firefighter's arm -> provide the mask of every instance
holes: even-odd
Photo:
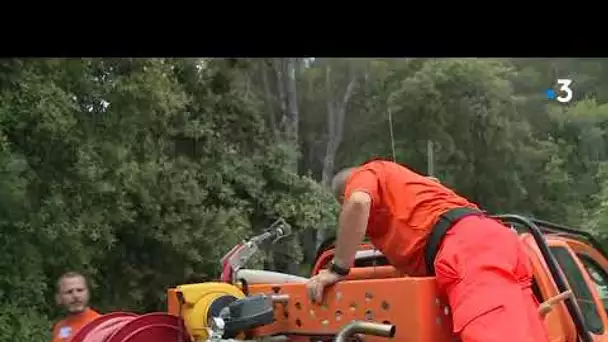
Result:
[[[343,204],[339,220],[339,224],[335,250],[334,262],[336,265],[346,269],[352,266],[358,247],[362,242],[365,236],[367,224],[371,209],[372,199],[368,193],[361,191],[354,191]]]

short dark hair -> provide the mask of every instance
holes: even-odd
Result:
[[[87,283],[87,279],[85,275],[79,272],[73,271],[69,271],[64,273],[57,279],[56,286],[56,290],[59,291],[61,286],[61,282],[63,279],[80,277],[84,279],[86,285]]]
[[[332,179],[331,185],[331,189],[333,194],[337,198],[344,195],[346,181],[349,176],[356,168],[354,167],[349,167],[343,169],[336,173]]]

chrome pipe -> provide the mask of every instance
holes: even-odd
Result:
[[[361,321],[354,321],[343,328],[338,334],[335,339],[335,342],[345,342],[355,334],[360,334],[384,337],[394,337],[396,330],[396,326],[391,324],[384,324],[371,322]]]
[[[285,304],[289,302],[289,295],[285,294],[278,294],[276,295],[272,295],[270,296],[273,303],[280,303]]]

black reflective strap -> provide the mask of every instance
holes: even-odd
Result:
[[[350,272],[350,268],[342,268],[342,267],[338,265],[332,260],[330,263],[329,268],[328,268],[330,272],[337,274],[341,276],[347,276]]]
[[[455,222],[466,216],[473,215],[479,215],[483,214],[481,211],[469,208],[460,208],[452,209],[441,215],[438,221],[433,228],[428,238],[425,250],[425,259],[427,270],[429,275],[435,275],[434,262],[440,245],[445,235]]]

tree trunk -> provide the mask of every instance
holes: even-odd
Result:
[[[268,79],[268,75],[269,67],[266,61],[262,61],[260,69],[265,97],[265,101],[267,113],[269,117],[269,124],[275,138],[278,138],[278,129],[276,121],[276,113],[274,109],[275,98],[271,91],[271,87]]]
[[[286,81],[287,98],[288,120],[287,131],[289,140],[297,145],[298,142],[298,132],[299,114],[297,96],[296,73],[296,58],[287,58],[286,69],[287,76]]]
[[[333,174],[336,155],[343,138],[343,131],[346,109],[353,93],[356,83],[356,78],[354,74],[351,74],[348,84],[340,101],[336,102],[332,91],[331,82],[331,68],[328,64],[325,75],[328,134],[326,148],[323,161],[322,178],[322,183],[325,187],[330,185]],[[322,243],[325,238],[325,232],[321,230],[317,230],[316,244],[317,248]]]
[[[279,125],[279,131],[282,133],[286,132],[285,128],[288,120],[287,115],[287,110],[286,103],[287,105],[286,92],[286,86],[284,74],[284,64],[282,59],[278,58],[274,60],[273,65],[275,71],[276,77],[277,90],[279,97],[279,110],[281,117]]]
[[[335,103],[331,89],[331,66],[326,66],[326,89],[328,137],[325,154],[323,160],[322,183],[329,187],[334,170],[335,157],[343,138],[343,129],[346,109],[354,90],[356,83],[356,79],[354,75],[351,76],[348,84],[340,102]]]
[[[287,58],[285,59],[275,59],[274,67],[277,78],[277,89],[279,96],[281,119],[279,130],[282,134],[283,142],[293,149],[294,153],[289,163],[290,172],[298,173],[298,161],[296,152],[298,149],[298,135],[299,113],[297,97],[296,67],[294,58]],[[277,245],[274,253],[275,267],[277,271],[295,274],[299,273],[299,266],[300,260],[285,260],[285,256],[290,254],[288,245]],[[293,237],[300,240],[305,233],[301,232],[297,234]]]

